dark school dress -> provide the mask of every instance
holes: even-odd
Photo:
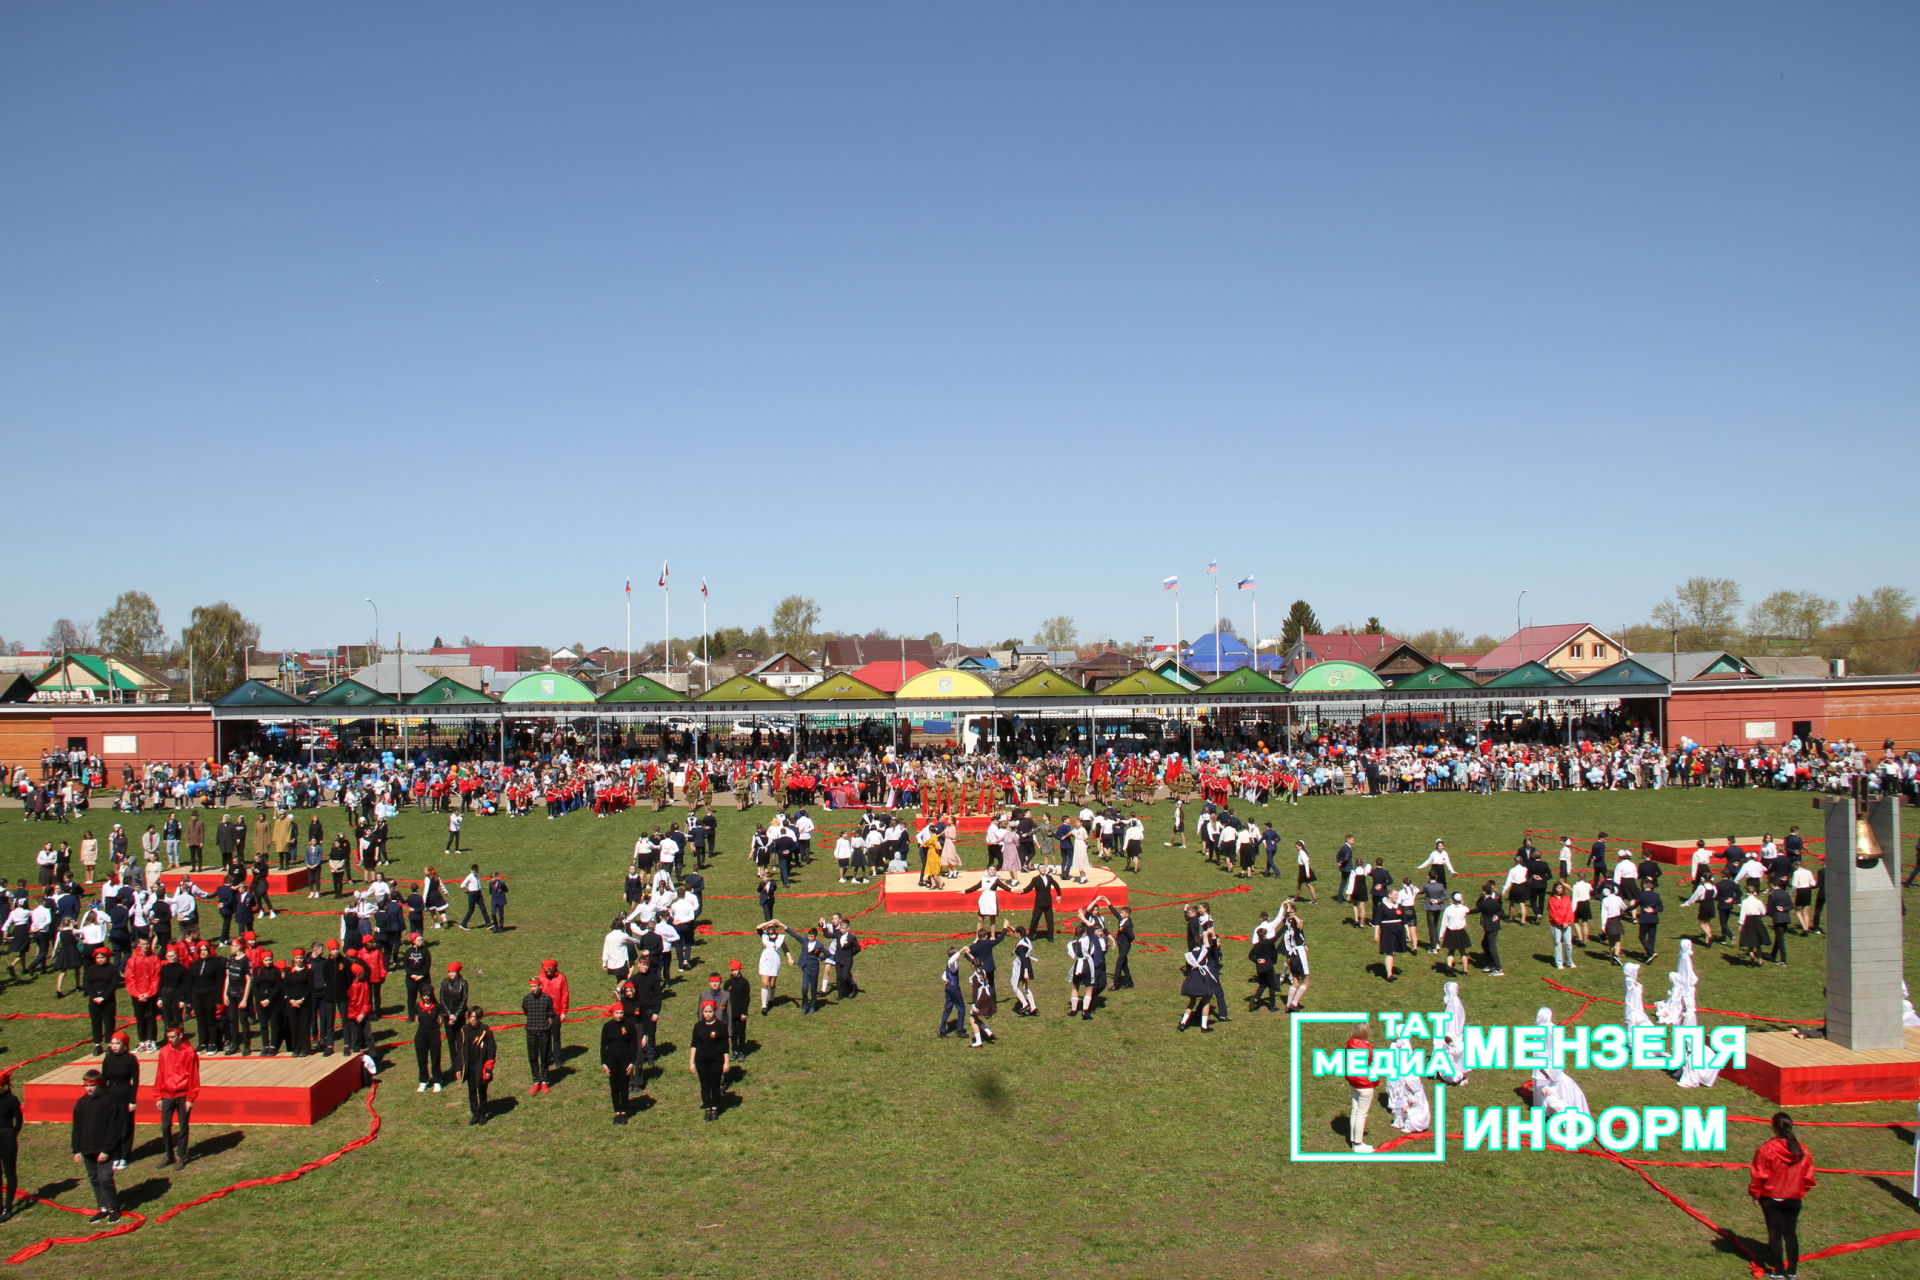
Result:
[[[1383,956],[1397,955],[1407,952],[1406,917],[1399,908],[1389,906],[1382,909],[1380,916],[1380,934],[1377,951]]]

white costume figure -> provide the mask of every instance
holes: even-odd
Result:
[[[1405,1076],[1389,1079],[1387,1087],[1387,1101],[1394,1127],[1408,1134],[1427,1132],[1431,1127],[1432,1114],[1423,1079],[1417,1076]],[[1403,1038],[1392,1042],[1393,1050],[1410,1053],[1412,1047],[1409,1041]]]
[[[1591,1114],[1587,1100],[1582,1089],[1562,1068],[1549,1067],[1533,1070],[1532,1075],[1534,1103],[1545,1110],[1549,1118],[1561,1111],[1568,1110]],[[1551,1009],[1542,1006],[1537,1012],[1535,1024],[1549,1028],[1553,1025]]]
[[[1464,1038],[1467,1025],[1466,1012],[1458,981],[1447,981],[1443,987],[1446,1021],[1442,1031],[1442,1046],[1452,1059],[1455,1077],[1446,1081],[1450,1086],[1464,1085],[1467,1077],[1464,1068]]]
[[[1644,990],[1639,978],[1641,966],[1637,963],[1629,962],[1623,966],[1625,1024],[1628,1028],[1654,1025],[1647,1013]]]
[[[1905,981],[1903,978],[1903,1027],[1920,1027],[1920,1013],[1917,1013],[1908,993]]]
[[[1693,945],[1690,939],[1680,943],[1678,966],[1673,976],[1676,995],[1682,1002],[1678,1026],[1699,1026],[1697,1014],[1697,997],[1698,977],[1693,965]],[[1720,1068],[1708,1068],[1695,1061],[1683,1067],[1675,1078],[1682,1088],[1710,1088],[1717,1080]]]
[[[1670,974],[1669,996],[1655,1006],[1656,1019],[1660,1024],[1670,1026],[1698,1024],[1688,1020],[1695,1014],[1698,977],[1693,964],[1693,941],[1685,938],[1680,943],[1676,970]]]

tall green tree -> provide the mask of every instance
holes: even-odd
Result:
[[[1303,634],[1321,634],[1321,624],[1311,606],[1303,599],[1297,599],[1290,607],[1281,629],[1281,647],[1283,652],[1297,643]]]
[[[1435,657],[1444,654],[1467,652],[1467,638],[1464,632],[1454,627],[1426,628],[1407,638],[1407,642],[1423,653]]]
[[[228,602],[219,602],[194,608],[188,625],[182,633],[182,643],[191,663],[196,691],[199,696],[218,696],[240,683],[244,678],[247,650],[259,646],[259,627]]]
[[[1857,674],[1890,674],[1912,672],[1920,660],[1920,617],[1916,616],[1915,596],[1903,587],[1884,586],[1852,600],[1839,628],[1846,650],[1850,671]]]
[[[795,594],[784,597],[775,607],[769,629],[771,641],[775,649],[802,655],[815,646],[820,616],[819,605],[810,597]]]
[[[138,658],[160,651],[167,639],[157,605],[148,594],[137,590],[129,590],[121,593],[97,622],[95,631],[103,651],[109,654]]]
[[[1074,648],[1077,643],[1077,624],[1072,617],[1065,615],[1055,615],[1044,620],[1036,631],[1033,643],[1051,650],[1062,650]]]
[[[1839,611],[1835,601],[1810,591],[1778,590],[1753,605],[1748,614],[1746,647],[1755,651],[1806,654],[1815,652],[1824,631],[1832,624]]]
[[[1363,629],[1363,634],[1381,635],[1385,633],[1385,628],[1378,616],[1369,616]]]
[[[1696,576],[1679,585],[1672,596],[1654,608],[1652,618],[1655,625],[1677,634],[1679,649],[1695,651],[1727,648],[1734,640],[1743,592],[1733,579]]]

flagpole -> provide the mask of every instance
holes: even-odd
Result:
[[[1180,590],[1177,582],[1174,589],[1175,635],[1174,633],[1176,668],[1184,666],[1181,647],[1183,639],[1181,632]]]
[[[670,627],[670,586],[667,580],[667,573],[664,566],[660,585],[663,591],[663,658],[666,676],[670,685],[671,668]]]
[[[1219,576],[1216,570],[1212,575],[1213,581],[1214,623],[1213,629],[1215,666],[1215,676],[1221,674],[1220,633],[1220,607]]]
[[[702,683],[704,689],[710,686],[710,656],[708,640],[708,595],[703,578],[701,607],[703,678]]]
[[[623,680],[631,677],[632,653],[632,606],[631,581],[630,576],[627,581],[625,596],[626,627],[625,632],[626,636],[623,673]]]
[[[1254,633],[1253,650],[1253,664],[1255,671],[1259,671],[1258,661],[1260,650],[1260,639],[1258,623],[1257,584],[1250,588],[1252,595],[1251,603],[1252,609],[1252,624]]]

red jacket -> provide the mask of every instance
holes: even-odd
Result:
[[[1364,1036],[1356,1035],[1349,1039],[1344,1047],[1348,1050],[1364,1050],[1370,1058],[1374,1047]],[[1346,1077],[1347,1082],[1353,1089],[1371,1089],[1378,1087],[1379,1081],[1362,1076],[1351,1075]]]
[[[1571,925],[1575,916],[1575,905],[1570,894],[1563,896],[1550,896],[1547,900],[1547,911],[1550,924],[1558,926]]]
[[[565,1018],[570,1008],[570,990],[568,980],[564,974],[557,971],[550,975],[543,972],[538,978],[541,988],[553,1002],[557,1017]]]
[[[366,1020],[371,1012],[371,989],[366,981],[351,981],[347,989],[347,1016],[349,1020],[357,1021]]]
[[[385,960],[384,953],[376,946],[365,946],[355,954],[367,971],[367,981],[374,983],[383,983],[389,973]]]
[[[185,1098],[189,1103],[196,1102],[200,1089],[200,1067],[198,1055],[191,1045],[183,1042],[179,1044],[163,1043],[158,1052],[155,1085],[156,1096],[160,1098]]]
[[[136,951],[128,957],[123,974],[124,985],[130,997],[137,1000],[151,1000],[157,995],[161,958],[152,954],[142,954]]]
[[[1760,1145],[1753,1158],[1748,1192],[1750,1196],[1777,1199],[1803,1199],[1807,1191],[1816,1185],[1811,1154],[1803,1144],[1799,1160],[1792,1159],[1784,1139],[1775,1137]]]

